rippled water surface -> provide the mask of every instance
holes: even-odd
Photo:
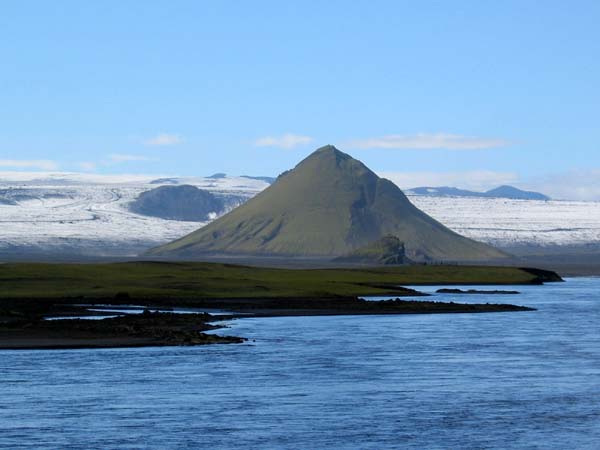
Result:
[[[236,321],[224,332],[254,339],[247,344],[165,348],[47,351],[0,351],[0,448],[326,448],[513,448],[600,449],[600,279],[584,278],[540,287],[517,287],[521,296],[438,296],[434,299],[476,302],[507,302],[537,307],[537,312],[440,315],[312,317],[245,319]]]

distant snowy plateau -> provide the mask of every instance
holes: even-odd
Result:
[[[183,236],[201,227],[206,223],[168,220],[140,215],[129,211],[128,205],[143,192],[164,185],[189,184],[226,198],[234,206],[250,198],[268,186],[266,181],[244,177],[196,178],[153,178],[138,176],[109,176],[77,174],[0,173],[0,256],[11,257],[45,255],[77,255],[119,257],[134,256],[149,248]],[[458,233],[517,253],[538,252],[547,249],[600,247],[600,202],[513,200],[496,198],[440,197],[424,195],[409,195],[410,200],[419,208]]]
[[[128,205],[143,192],[162,186],[184,184],[192,185],[228,199],[238,199],[237,204],[250,198],[268,186],[268,182],[242,177],[208,178],[155,178],[123,176],[108,176],[77,174],[32,174],[0,173],[0,256],[10,257],[48,255],[134,256],[154,246],[182,237],[207,223],[170,220],[141,215],[129,211]]]

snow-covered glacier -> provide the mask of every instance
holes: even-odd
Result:
[[[269,185],[266,181],[242,177],[188,178],[50,173],[11,173],[0,173],[0,255],[53,254],[71,254],[97,256],[134,256],[153,246],[184,236],[205,224],[200,222],[185,222],[145,216],[133,213],[126,206],[141,193],[161,185],[190,184],[218,195],[239,198],[240,202],[252,197]],[[496,198],[440,197],[424,195],[409,195],[410,200],[419,208],[458,233],[502,248],[600,245],[600,202],[513,200]]]
[[[221,196],[238,198],[243,201],[264,189],[268,183],[243,177],[209,178],[165,178],[74,174],[0,173],[0,254],[8,255],[45,254],[72,254],[96,256],[134,256],[153,246],[178,238],[200,227],[206,223],[167,220],[140,215],[130,211],[126,206],[141,193],[162,185],[189,184]]]
[[[565,201],[515,200],[496,198],[443,197],[425,196],[409,196],[410,200],[419,208],[453,230],[465,236],[503,248],[532,247],[549,247],[595,245],[600,244],[600,202]]]

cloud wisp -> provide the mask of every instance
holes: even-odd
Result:
[[[93,172],[100,168],[106,168],[124,163],[139,162],[147,162],[158,161],[158,158],[150,157],[142,155],[119,153],[110,153],[106,157],[99,161],[81,161],[73,164],[75,167],[84,172]]]
[[[391,135],[350,141],[346,144],[349,148],[364,149],[370,149],[374,148],[387,149],[427,150],[432,149],[467,150],[480,150],[504,147],[510,145],[509,141],[502,139],[484,138],[444,133],[427,134],[426,132],[413,135]]]
[[[0,161],[0,167],[8,168],[21,169],[33,169],[44,170],[49,171],[58,169],[59,165],[57,162],[50,160],[11,160],[5,159]]]
[[[555,199],[561,199],[587,201],[600,201],[600,168],[589,168],[542,175],[535,177],[523,184],[526,189],[538,190],[550,196]]]
[[[288,133],[280,136],[268,136],[257,139],[254,144],[258,147],[278,147],[286,149],[291,149],[299,146],[308,144],[312,142],[314,138],[307,136]]]
[[[177,134],[161,133],[153,137],[143,141],[143,144],[149,146],[172,146],[180,144],[184,142],[183,136]]]
[[[137,161],[156,161],[156,159],[141,155],[140,155],[114,153],[109,155],[108,154],[108,159],[113,163],[132,162]]]
[[[77,167],[82,170],[85,171],[92,171],[96,170],[98,164],[90,161],[84,161],[82,162],[77,163]]]

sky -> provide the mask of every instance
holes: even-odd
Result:
[[[69,171],[108,174],[148,174],[200,176],[218,173],[274,176],[292,167],[320,145],[333,144],[403,187],[448,185],[482,190],[506,183],[542,191],[558,198],[600,200],[600,4],[596,1],[360,1],[101,1],[3,1],[0,17],[0,171]]]

